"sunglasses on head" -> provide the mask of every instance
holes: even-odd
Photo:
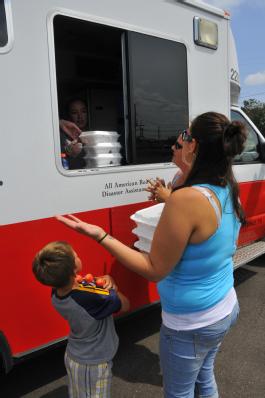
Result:
[[[180,135],[183,142],[185,141],[186,142],[191,142],[193,138],[191,133],[188,129],[183,131],[178,134],[178,137],[175,143],[175,148],[178,149],[182,149],[183,146],[178,142],[178,139]]]

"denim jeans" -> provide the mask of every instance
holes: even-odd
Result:
[[[223,339],[231,327],[236,322],[239,312],[239,306],[237,302],[230,314],[221,320],[211,325],[198,329],[186,331],[179,331],[170,329],[163,325],[161,326],[160,337],[160,359],[163,376],[164,394],[164,398],[192,398],[196,397],[203,398],[218,398],[218,391],[214,375],[214,361],[219,348]]]

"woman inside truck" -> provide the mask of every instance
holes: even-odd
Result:
[[[175,157],[176,165],[182,170],[184,177],[182,185],[175,188],[166,201],[164,209],[155,231],[150,253],[142,253],[128,247],[110,235],[100,227],[86,223],[71,215],[67,217],[57,216],[57,219],[69,227],[95,240],[113,255],[125,267],[151,281],[157,282],[162,308],[162,324],[160,334],[160,358],[163,376],[164,394],[165,398],[193,398],[195,393],[197,397],[218,398],[218,390],[214,375],[214,363],[216,355],[225,336],[238,317],[239,307],[233,281],[233,259],[240,226],[244,221],[244,214],[239,199],[238,186],[232,171],[232,159],[242,152],[246,138],[245,126],[237,121],[230,122],[225,115],[214,112],[207,112],[195,118],[189,129],[178,135]]]
[[[65,119],[60,119],[60,123],[61,135],[60,134],[61,141],[61,145],[62,153],[66,154],[69,164],[69,169],[79,169],[85,167],[85,162],[83,158],[84,154],[82,143],[79,140],[79,136],[82,131],[86,131],[88,128],[88,108],[87,104],[84,100],[76,98],[70,101],[67,106],[66,116],[67,120]]]

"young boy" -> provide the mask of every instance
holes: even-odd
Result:
[[[37,280],[41,283],[52,287],[52,303],[56,310],[68,321],[70,328],[70,333],[65,355],[65,364],[69,380],[69,398],[110,398],[112,360],[118,348],[118,337],[115,330],[112,314],[119,311],[127,311],[129,307],[129,301],[118,289],[113,279],[108,275],[103,276],[105,283],[102,289],[90,285],[84,286],[76,281],[76,274],[80,272],[82,268],[81,261],[69,243],[56,241],[48,244],[35,256],[33,263],[33,272]]]

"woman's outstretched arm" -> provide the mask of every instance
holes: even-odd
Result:
[[[56,219],[72,229],[93,239],[98,242],[116,258],[119,262],[132,271],[151,281],[158,281],[164,278],[177,264],[189,240],[191,234],[194,229],[194,222],[191,216],[190,207],[187,206],[187,201],[192,205],[192,194],[188,193],[179,191],[172,194],[166,204],[155,232],[151,248],[150,254],[140,252],[129,247],[105,232],[101,227],[87,223],[72,215],[64,216],[56,216]]]
[[[119,262],[123,264],[129,269],[137,273],[147,279],[153,281],[157,280],[157,273],[155,268],[150,259],[148,254],[142,253],[130,248],[124,244],[108,234],[107,234],[105,238],[99,243],[113,255]],[[105,234],[106,234],[104,230],[100,227],[84,222],[78,218],[72,215],[68,215],[67,217],[63,216],[56,216],[56,219],[72,229],[93,239],[99,242]]]

